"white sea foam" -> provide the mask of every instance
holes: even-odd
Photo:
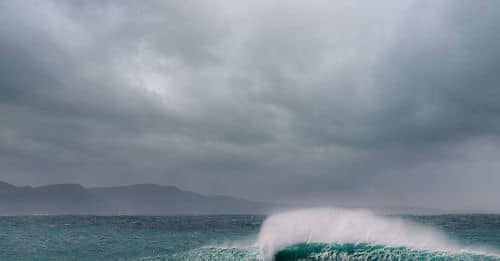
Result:
[[[492,252],[482,248],[471,248],[457,244],[449,240],[441,233],[431,228],[404,220],[400,218],[379,216],[367,210],[351,210],[332,208],[323,208],[319,209],[310,209],[298,210],[272,215],[264,221],[258,236],[257,243],[263,256],[269,258],[277,251],[287,246],[302,243],[364,243],[388,246],[402,246],[414,249],[421,250],[455,252],[468,252],[476,254],[497,255]]]

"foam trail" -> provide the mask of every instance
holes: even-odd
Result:
[[[269,259],[279,250],[285,247],[300,243],[364,243],[394,247],[402,246],[418,250],[457,252],[468,252],[478,254],[493,255],[484,249],[473,249],[461,246],[449,240],[442,234],[430,228],[398,218],[378,216],[367,210],[351,210],[331,208],[323,208],[321,209],[308,209],[285,212],[271,216],[264,221],[258,236],[257,243],[263,256]]]

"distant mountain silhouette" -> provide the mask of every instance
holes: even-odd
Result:
[[[62,214],[88,214],[111,215],[131,215],[196,214],[264,214],[284,207],[276,204],[252,201],[223,196],[208,196],[189,191],[185,191],[173,186],[167,186],[151,184],[142,184],[126,186],[95,188],[85,188],[78,184],[60,184],[35,187],[28,186],[20,187],[0,181],[0,215]]]

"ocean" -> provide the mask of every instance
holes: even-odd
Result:
[[[500,260],[500,215],[376,215],[368,211],[337,209],[305,209],[267,216],[244,215],[162,216],[36,216],[0,217],[0,260]]]

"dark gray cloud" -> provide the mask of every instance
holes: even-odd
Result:
[[[390,1],[380,4],[353,1],[304,3],[297,1],[254,1],[247,3],[228,1],[150,1],[146,3],[131,1],[44,1],[5,1],[0,4],[0,168],[3,180],[19,184],[77,182],[91,186],[149,182],[176,185],[201,192],[224,194],[260,199],[338,203],[423,206],[456,209],[499,211],[496,201],[500,179],[494,173],[499,169],[495,160],[499,156],[500,76],[496,71],[500,64],[499,4],[495,1],[476,3],[463,1]]]

